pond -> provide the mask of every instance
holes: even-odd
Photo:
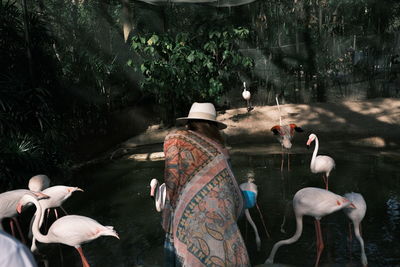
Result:
[[[160,160],[156,161],[137,161],[129,159],[121,159],[80,170],[68,184],[81,187],[85,192],[76,192],[63,206],[71,214],[77,214],[91,217],[103,224],[114,226],[120,236],[120,240],[110,237],[102,237],[83,245],[83,250],[91,266],[162,266],[164,235],[160,225],[160,214],[156,212],[153,201],[149,198],[149,183],[151,178],[162,180],[164,162]],[[383,153],[373,149],[363,149],[355,147],[333,147],[328,153],[336,160],[336,169],[331,173],[329,189],[338,194],[357,192],[363,195],[367,203],[367,212],[362,224],[362,230],[369,266],[399,266],[400,260],[400,181],[399,167],[400,159],[399,154]],[[309,166],[312,151],[298,148],[292,150],[290,157],[290,170],[280,170],[281,160],[279,144],[266,154],[261,146],[253,147],[246,146],[232,151],[232,164],[235,175],[239,183],[245,182],[249,176],[254,178],[259,190],[258,203],[271,238],[267,238],[257,210],[251,210],[252,217],[258,227],[262,242],[261,250],[257,253],[253,232],[244,217],[240,218],[239,223],[253,265],[262,264],[267,258],[274,243],[292,236],[295,231],[295,220],[291,204],[293,196],[299,189],[306,187],[324,187],[322,176],[310,173]],[[349,233],[348,220],[342,211],[323,217],[321,223],[325,247],[320,260],[320,266],[361,266],[359,242],[353,237],[351,244],[348,237]],[[281,247],[276,254],[275,262],[295,266],[314,266],[316,253],[314,224],[312,217],[304,217],[303,234],[296,243]],[[79,255],[74,248],[53,244],[39,244],[39,248],[51,266],[81,266]]]

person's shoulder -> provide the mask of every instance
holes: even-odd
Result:
[[[165,139],[168,140],[166,139],[176,138],[180,136],[186,136],[190,134],[190,132],[188,130],[184,129],[175,129],[173,130],[166,135]]]

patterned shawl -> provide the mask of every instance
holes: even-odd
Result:
[[[243,201],[241,192],[228,163],[226,151],[218,144],[210,139],[192,131],[178,131],[168,135],[164,141],[165,163],[165,181],[167,188],[168,205],[163,214],[163,226],[167,233],[173,237],[173,244],[179,263],[184,266],[251,266],[245,245],[236,222],[243,208]]]

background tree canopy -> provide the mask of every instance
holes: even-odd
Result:
[[[64,177],[72,164],[83,159],[89,150],[102,151],[96,146],[87,146],[92,139],[103,140],[105,149],[129,135],[118,136],[113,122],[118,114],[132,108],[143,107],[168,125],[178,116],[185,116],[192,101],[213,101],[219,108],[223,106],[237,107],[242,104],[240,97],[243,80],[249,85],[256,105],[272,104],[276,93],[282,94],[285,101],[300,103],[319,101],[339,101],[343,99],[359,99],[385,96],[398,98],[400,78],[400,3],[395,0],[353,0],[337,1],[323,0],[301,1],[284,0],[262,1],[214,1],[210,3],[175,3],[171,1],[155,1],[151,4],[141,1],[118,0],[68,1],[60,0],[18,1],[2,0],[0,12],[0,130],[2,135],[0,150],[0,190],[25,185],[30,176],[39,173]]]

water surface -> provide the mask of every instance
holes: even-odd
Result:
[[[160,214],[156,212],[153,201],[149,197],[149,182],[152,177],[162,180],[164,161],[139,161],[119,159],[80,170],[68,184],[84,188],[85,192],[77,192],[63,205],[70,214],[78,214],[91,217],[103,224],[114,226],[120,236],[121,240],[110,237],[102,237],[82,246],[91,266],[162,266],[164,234],[160,226]],[[400,156],[382,153],[374,149],[337,147],[330,149],[329,153],[336,161],[337,168],[331,173],[329,189],[338,194],[357,192],[363,195],[369,208],[362,224],[362,229],[369,266],[400,266],[400,177],[399,170]],[[280,171],[281,153],[262,153],[260,147],[252,149],[247,146],[246,153],[236,150],[232,155],[232,164],[235,175],[239,183],[246,181],[247,177],[254,177],[259,190],[258,204],[261,210],[271,238],[267,238],[257,210],[250,211],[258,227],[262,241],[261,251],[256,251],[253,231],[243,218],[238,221],[253,265],[262,264],[268,256],[273,244],[279,240],[291,237],[295,231],[295,222],[291,204],[293,196],[299,189],[306,187],[324,187],[321,176],[310,173],[309,164],[312,151],[297,149],[290,157],[290,170]],[[325,245],[320,262],[320,266],[361,266],[359,242],[354,238],[350,243],[348,221],[342,211],[322,218],[321,222]],[[281,247],[275,257],[275,262],[295,266],[313,266],[316,254],[314,224],[312,218],[305,216],[303,234],[296,243]],[[39,244],[41,249],[51,266],[81,266],[79,255],[74,249],[63,245],[49,244]]]

